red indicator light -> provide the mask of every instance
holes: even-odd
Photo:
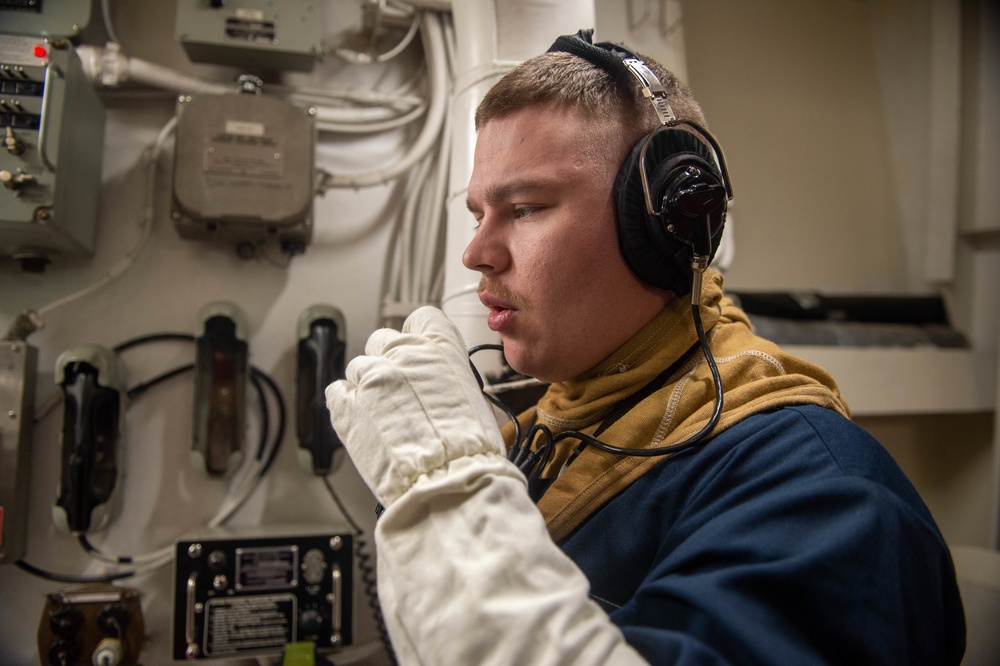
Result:
[[[45,48],[41,45],[37,45],[33,47],[33,54],[39,58],[43,58],[47,56],[47,52]]]

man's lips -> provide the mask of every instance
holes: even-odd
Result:
[[[499,297],[493,295],[488,292],[483,291],[478,294],[480,300],[485,307],[492,309],[506,309],[511,310],[516,309],[511,303]]]
[[[480,292],[479,297],[484,306],[490,309],[487,319],[487,324],[492,331],[498,332],[505,328],[518,310],[512,304],[498,297],[492,295],[487,292]]]

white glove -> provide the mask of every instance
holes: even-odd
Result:
[[[543,520],[528,495],[524,476],[506,458],[498,426],[472,372],[460,333],[438,309],[420,308],[407,319],[401,331],[377,330],[368,341],[365,356],[356,358],[347,366],[346,379],[331,384],[325,391],[332,422],[362,477],[387,509],[374,530],[378,557],[379,598],[398,662],[401,666],[450,664],[560,666],[630,666],[647,663],[625,642],[621,633],[588,597],[588,582],[582,573],[550,539]]]
[[[355,358],[347,365],[346,378],[330,384],[325,393],[332,423],[361,475],[377,498],[387,507],[408,489],[422,475],[443,467],[457,458],[482,454],[504,455],[504,444],[490,406],[481,391],[471,369],[464,342],[458,330],[439,309],[423,307],[410,314],[400,332],[389,329],[376,330],[366,344],[366,355]]]

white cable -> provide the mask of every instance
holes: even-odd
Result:
[[[356,109],[352,115],[357,119],[347,121],[331,119],[331,116],[337,115],[348,116],[348,114],[336,114],[335,112],[343,110],[317,107],[316,124],[318,130],[334,133],[354,134],[383,132],[410,124],[424,114],[426,106],[419,106],[404,114],[382,120],[361,119],[361,115],[368,115],[373,117],[377,115],[385,115],[384,110],[378,109]],[[361,111],[382,112],[362,114]]]
[[[266,452],[262,452],[259,458],[254,458],[242,475],[234,477],[228,493],[212,518],[206,523],[207,527],[213,528],[223,524],[241,507],[256,489],[263,476],[265,464],[280,442],[276,439]],[[109,555],[96,549],[87,551],[92,558],[106,563],[135,566],[135,576],[148,573],[167,565],[174,559],[174,544],[170,544],[149,553],[129,557],[126,562],[121,556]]]
[[[458,72],[456,48],[457,43],[451,13],[443,15],[443,25],[447,59],[449,66],[449,74],[452,81],[456,80]]]
[[[383,324],[391,326],[422,305],[439,305],[444,275],[440,260],[445,204],[448,189],[450,132],[451,115],[446,113],[442,123],[442,129],[436,150],[419,163],[408,184],[409,194],[395,230],[390,239],[385,266],[381,303]],[[446,60],[438,66],[450,73],[454,50],[448,48],[448,38],[444,39]],[[453,35],[447,20],[443,20],[442,34]]]
[[[443,266],[441,251],[445,219],[445,202],[448,185],[450,164],[449,160],[451,136],[451,118],[449,114],[445,119],[439,151],[436,157],[437,169],[433,179],[434,187],[431,191],[428,208],[425,218],[427,226],[421,236],[423,243],[423,250],[417,264],[417,272],[421,287],[420,296],[424,301],[430,304],[440,299],[440,293],[435,290],[436,274]]]
[[[117,42],[109,42],[103,48],[91,45],[84,44],[77,47],[77,52],[80,57],[84,72],[88,80],[106,87],[115,88],[126,81],[133,80],[153,87],[176,92],[189,93],[218,94],[237,92],[235,86],[209,81],[186,75],[164,66],[136,58],[127,56]]]
[[[405,91],[413,88],[413,81],[407,81],[406,85],[398,90],[389,92],[361,89],[332,90],[319,88],[310,88],[299,86],[293,88],[272,84],[268,86],[269,90],[283,93],[290,100],[304,100],[311,104],[317,103],[322,104],[332,103],[347,104],[369,107],[387,107],[403,112],[407,111],[417,106],[425,105],[425,101],[420,95],[412,94]]]
[[[110,283],[128,270],[142,250],[151,235],[154,219],[154,207],[156,167],[165,141],[173,131],[176,124],[176,117],[172,117],[161,129],[154,143],[144,151],[147,162],[147,178],[144,209],[142,214],[143,232],[133,249],[111,267],[106,274],[92,284],[84,288],[37,309],[37,316],[43,319],[53,311],[69,303],[84,297]]]
[[[382,296],[381,302],[383,324],[391,327],[394,323],[392,319],[404,319],[412,310],[409,300],[407,273],[408,262],[403,258],[407,250],[408,242],[400,242],[411,237],[415,207],[426,182],[431,160],[427,159],[421,161],[411,173],[403,198],[405,205],[397,219],[389,238],[384,265]]]
[[[108,35],[109,39],[113,42],[121,44],[116,32],[110,14],[110,0],[101,0],[101,7],[104,26]]]
[[[183,93],[222,94],[237,92],[236,87],[230,84],[223,84],[204,80],[184,75],[166,67],[147,61],[131,57],[127,61],[127,72],[130,79],[156,87]]]
[[[420,18],[418,12],[413,12],[413,16],[407,32],[401,40],[397,44],[387,51],[373,56],[367,53],[355,51],[343,48],[334,50],[334,53],[343,59],[354,64],[368,64],[383,63],[397,56],[409,46],[417,32],[420,22]]]
[[[381,184],[393,179],[410,169],[432,149],[437,141],[446,111],[448,95],[447,86],[447,72],[443,34],[440,18],[432,12],[423,12],[421,16],[421,31],[425,45],[430,103],[426,119],[418,137],[403,156],[391,164],[364,173],[348,175],[331,175],[327,183],[331,187],[363,187]]]

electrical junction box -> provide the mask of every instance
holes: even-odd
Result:
[[[260,527],[206,528],[177,540],[174,562],[173,659],[178,660],[224,659],[282,654],[287,643],[310,641],[322,652],[346,646],[353,642],[353,535],[348,530],[288,526]]]
[[[84,584],[49,593],[38,625],[37,640],[39,663],[43,665],[52,664],[80,666],[98,665],[133,666],[140,664],[140,654],[145,637],[145,625],[141,608],[141,596],[138,590],[104,584]]]
[[[178,0],[177,5],[176,36],[192,62],[236,66],[248,71],[311,71],[324,54],[323,36],[324,22],[322,0],[185,0]]]
[[[91,0],[0,0],[0,28],[3,32],[21,35],[76,38],[89,22],[91,11]]]
[[[301,252],[311,240],[313,227],[315,110],[299,108],[282,100],[262,94],[235,94],[184,96],[179,101],[175,145],[172,218],[181,237],[191,239],[213,239],[253,245],[276,240],[289,253]]]
[[[96,92],[85,75],[79,57],[66,40],[0,34],[0,210],[0,255],[16,258],[25,270],[41,271],[54,255],[91,255],[94,245],[105,131],[105,112]]]
[[[27,531],[31,442],[33,429],[35,382],[37,370],[37,349],[19,340],[0,340],[0,440],[0,564],[18,561],[24,554]]]

